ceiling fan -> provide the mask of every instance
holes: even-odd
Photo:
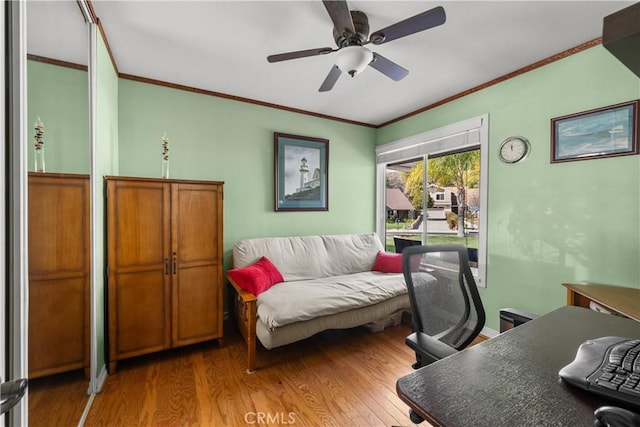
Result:
[[[374,32],[369,36],[368,16],[363,12],[349,10],[346,0],[323,0],[324,5],[334,25],[333,35],[337,48],[326,47],[285,53],[267,56],[267,60],[271,63],[312,56],[328,54],[339,51],[336,61],[318,91],[323,92],[331,90],[343,71],[353,77],[365,69],[368,65],[397,82],[408,75],[409,71],[381,55],[371,51],[364,46],[370,43],[377,45],[385,43],[444,24],[446,20],[445,10],[439,6]]]

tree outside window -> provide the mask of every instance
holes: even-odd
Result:
[[[428,182],[442,188],[449,187],[455,187],[456,191],[458,218],[464,218],[468,211],[467,188],[479,188],[480,172],[480,150],[474,150],[465,152],[429,158],[428,163]],[[405,185],[405,193],[416,209],[422,209],[422,198],[424,193],[422,188],[423,162],[419,161],[407,174]],[[462,226],[457,226],[457,233],[458,237],[464,237],[464,221]],[[457,224],[462,223],[457,218]]]

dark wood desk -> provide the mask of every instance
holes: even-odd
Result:
[[[588,339],[609,335],[640,338],[640,322],[616,316],[598,313],[584,308],[567,306],[547,314],[452,356],[420,369],[398,380],[396,386],[399,397],[424,419],[435,426],[543,426],[594,425],[593,411],[601,405],[613,402],[561,383],[557,372],[573,360],[580,344]]]

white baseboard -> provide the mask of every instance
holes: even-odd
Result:
[[[108,375],[107,372],[106,365],[103,365],[100,373],[98,376],[96,383],[96,388],[93,393],[88,389],[89,398],[78,424],[78,427],[83,427],[85,422],[87,418],[93,402],[97,393],[100,393]]]
[[[100,373],[98,376],[96,383],[96,388],[95,393],[100,393],[102,389],[108,375],[106,365],[103,365]]]
[[[488,337],[488,338],[492,338],[500,334],[499,333],[499,332],[493,329],[486,327],[484,327],[481,332],[481,334]]]

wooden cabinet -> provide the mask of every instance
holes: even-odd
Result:
[[[589,284],[581,284],[561,283],[567,290],[567,305],[590,308],[591,301],[609,311],[635,320],[640,322],[640,289],[636,288],[605,285]]]
[[[89,343],[90,303],[90,246],[89,177],[85,175],[30,173],[28,177],[28,232],[29,306],[28,348],[29,379],[83,368],[88,375],[90,347]]]
[[[223,339],[223,288],[222,241],[223,183],[215,182],[115,177],[107,177],[108,302],[109,370],[114,373],[118,360],[189,344],[215,339]]]

